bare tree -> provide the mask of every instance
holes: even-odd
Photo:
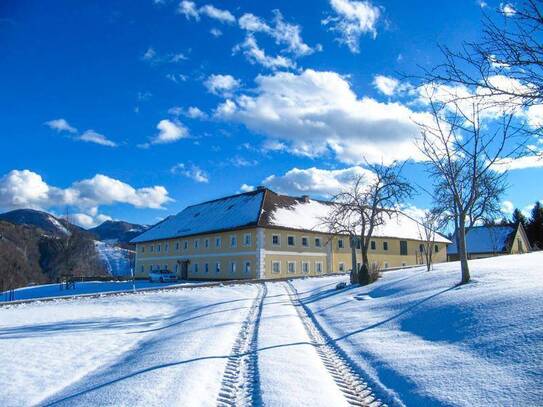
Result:
[[[489,102],[484,96],[467,101],[457,97],[455,91],[444,97],[440,85],[427,87],[427,97],[432,120],[417,123],[422,133],[417,143],[419,149],[427,160],[429,173],[434,183],[437,204],[446,205],[454,224],[462,272],[461,283],[467,283],[470,279],[465,236],[467,228],[493,209],[504,186],[505,168],[496,171],[502,159],[518,158],[526,153],[525,147],[526,139],[522,135],[522,127],[513,126],[516,110],[506,103],[500,106],[493,100]],[[482,121],[487,119],[499,123],[495,126],[485,126]]]
[[[433,257],[436,240],[437,232],[443,224],[443,217],[439,210],[434,210],[430,211],[425,211],[423,215],[419,220],[419,237],[422,242],[421,244],[422,252],[427,267],[427,271],[430,271],[433,263]]]
[[[351,245],[353,256],[353,266],[357,265],[355,248],[359,247],[362,263],[359,270],[353,267],[353,281],[363,285],[371,283],[368,255],[370,244],[375,228],[385,223],[386,219],[391,217],[394,213],[394,209],[412,195],[413,190],[409,183],[400,175],[404,164],[394,163],[390,166],[378,165],[367,165],[373,174],[370,178],[362,175],[355,178],[347,188],[332,198],[333,208],[323,222],[328,225],[331,233],[335,233],[343,229],[351,238]]]

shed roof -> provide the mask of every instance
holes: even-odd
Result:
[[[501,253],[506,252],[509,246],[510,242],[514,237],[517,229],[516,225],[511,224],[509,225],[499,225],[477,226],[468,229],[466,233],[466,242],[467,252],[472,254],[479,253]],[[452,240],[453,242],[448,248],[448,254],[458,254],[458,249],[455,236]]]

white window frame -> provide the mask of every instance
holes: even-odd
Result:
[[[180,242],[178,241],[176,241],[175,248],[176,251],[179,251],[180,247]]]
[[[204,246],[206,249],[209,248],[210,244],[210,242],[209,238],[205,238],[207,239],[204,239]]]
[[[345,264],[344,262],[340,262],[338,265],[338,271],[341,272],[345,272]]]
[[[153,265],[151,265],[150,264],[149,269],[150,272],[153,271]]]
[[[293,274],[291,273],[296,273],[296,261],[287,261],[287,272]],[[294,270],[290,271],[290,266],[293,265],[293,269]]]
[[[387,241],[383,241],[383,251],[388,251],[389,249],[389,242]],[[386,245],[386,249],[385,247]]]
[[[179,269],[179,264],[176,263],[175,266],[174,271],[175,269],[175,274],[177,274]]]
[[[252,244],[252,234],[250,233],[245,233],[244,236],[243,243],[245,247],[250,247]],[[247,243],[247,239],[248,237],[248,241]]]
[[[165,253],[169,252],[169,243],[166,243],[164,247],[164,252],[167,252]]]
[[[319,247],[318,248],[322,247],[322,241],[320,237],[315,237],[315,247]],[[318,241],[318,245],[317,243]]]
[[[216,262],[215,265],[215,271],[216,273],[220,273],[221,271],[221,262]]]
[[[143,253],[145,252],[145,247],[143,244],[140,248],[140,252]]]
[[[244,272],[246,273],[250,273],[251,271],[251,262],[249,260],[245,260],[247,261],[244,261]]]
[[[309,239],[310,238],[306,236],[302,236],[301,240],[302,244],[302,247],[304,247],[309,248],[310,246]],[[304,242],[304,238],[306,242],[306,245],[303,244]]]
[[[150,253],[152,253],[154,252],[154,245],[150,245],[150,251],[149,249]]]
[[[193,266],[193,271],[194,273],[198,273],[199,272],[198,268],[199,269],[198,263],[194,263]]]
[[[230,235],[230,240],[229,238],[230,244],[230,248],[237,248],[237,236],[235,235]]]
[[[188,240],[184,240],[183,243],[183,248],[184,250],[188,250],[189,243]]]
[[[141,273],[144,273],[145,271],[144,265],[141,265]]]
[[[157,253],[160,253],[161,251],[161,244],[157,244],[156,249],[157,249]]]
[[[301,264],[301,269],[302,273],[307,274],[311,273],[310,272],[310,263],[307,261],[302,261]],[[304,270],[304,268],[307,268],[307,270]],[[304,267],[305,266],[307,267]]]
[[[232,273],[236,273],[237,269],[237,265],[235,261],[231,261],[230,264],[230,272]]]
[[[222,248],[222,237],[218,236],[216,237],[215,238],[215,247],[218,248]]]
[[[272,245],[275,246],[280,246],[281,244],[281,239],[279,234],[273,234],[272,237]],[[277,236],[277,243],[274,243],[273,241],[275,236],[276,238]]]
[[[273,273],[277,274],[281,272],[281,262],[279,261],[272,261],[272,265],[271,270],[272,268],[272,273]],[[277,271],[274,271],[274,265],[277,264],[278,266]]]
[[[370,243],[370,250],[375,251],[377,250],[377,242],[375,240],[371,240]]]
[[[204,267],[204,271],[206,274],[209,273],[209,263],[205,263]]]
[[[287,246],[290,247],[295,247],[296,245],[296,237],[293,235],[287,235]],[[290,238],[292,238],[292,242],[294,243],[290,244],[289,242]]]
[[[339,240],[338,238],[338,249],[342,249],[346,246],[344,246],[344,241],[341,237]]]
[[[199,249],[200,245],[200,239],[194,239],[193,245],[194,249]]]
[[[316,261],[315,264],[315,272],[320,274],[321,273],[323,272],[323,262],[321,261]],[[319,269],[320,267],[320,271]]]

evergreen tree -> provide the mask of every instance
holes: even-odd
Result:
[[[540,202],[536,202],[531,212],[531,216],[529,221],[527,225],[527,233],[531,244],[534,249],[539,249],[543,248],[543,208]]]
[[[527,223],[527,219],[523,213],[518,209],[515,209],[512,215],[512,221],[515,225],[522,224],[522,225],[526,230]]]

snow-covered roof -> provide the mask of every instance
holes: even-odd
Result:
[[[206,202],[188,207],[176,215],[167,218],[142,234],[131,240],[132,243],[194,235],[244,227],[257,224],[264,195],[264,190],[260,190]]]
[[[324,233],[328,232],[322,220],[328,214],[332,207],[329,202],[314,200],[307,197],[294,197],[278,194],[268,189],[263,188],[255,191],[223,198],[188,207],[177,215],[168,218],[132,240],[133,243],[202,234],[252,226],[286,228]],[[399,211],[392,211],[390,218],[385,216],[386,222],[374,230],[374,236],[417,240],[421,240],[424,235],[423,226],[415,220]],[[435,242],[450,243],[448,239],[436,233]]]
[[[511,238],[513,238],[516,229],[516,225],[493,225],[489,226],[478,226],[470,228],[466,233],[466,244],[468,253],[500,253],[506,251]],[[456,238],[453,238],[453,243],[448,248],[448,254],[458,254],[458,249],[456,243]]]

